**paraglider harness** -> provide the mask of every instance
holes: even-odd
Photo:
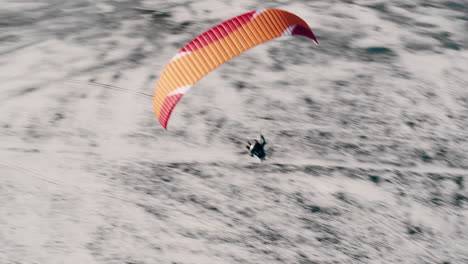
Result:
[[[261,142],[255,140],[254,143],[250,143],[248,140],[248,145],[246,145],[246,148],[249,150],[250,154],[251,157],[256,156],[261,160],[265,160],[266,156],[266,154],[264,150],[264,146],[266,145],[265,137],[264,139],[263,135],[259,135],[261,136]]]

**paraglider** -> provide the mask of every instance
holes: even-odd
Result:
[[[312,40],[318,45],[318,41],[310,28],[304,20],[289,12],[277,9],[266,9],[252,11],[227,20],[201,34],[182,47],[170,61],[161,74],[156,86],[153,98],[154,113],[163,128],[167,129],[168,120],[175,106],[186,92],[198,81],[210,72],[227,61],[255,46],[272,39],[284,36],[303,36]]]
[[[265,160],[266,156],[265,150],[264,149],[264,145],[265,147],[266,143],[265,139],[263,135],[259,135],[261,136],[261,142],[254,140],[253,144],[248,141],[248,145],[246,145],[246,148],[249,150],[250,154],[251,157],[256,156],[262,161]]]

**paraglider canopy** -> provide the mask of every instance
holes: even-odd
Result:
[[[182,47],[171,60],[163,71],[157,83],[153,99],[154,113],[163,128],[167,129],[168,120],[175,106],[186,92],[198,81],[208,73],[232,58],[259,44],[278,37],[295,35],[307,37],[319,45],[317,40],[309,26],[299,17],[289,12],[277,9],[266,9],[252,11],[227,20],[201,34]]]

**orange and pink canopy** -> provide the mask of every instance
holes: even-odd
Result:
[[[309,26],[299,17],[291,13],[277,9],[269,9],[252,11],[238,16],[221,23],[198,36],[183,47],[172,59],[163,71],[157,83],[153,99],[154,112],[161,125],[166,129],[168,121],[172,111],[185,92],[186,92],[198,81],[211,71],[236,56],[257,45],[272,39],[284,36],[299,35],[312,39],[317,45],[318,42]]]

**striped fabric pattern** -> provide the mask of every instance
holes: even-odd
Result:
[[[308,25],[299,17],[289,12],[277,9],[267,9],[252,11],[238,16],[221,23],[198,36],[183,47],[172,59],[163,71],[157,83],[153,99],[154,112],[161,125],[166,129],[169,118],[174,107],[182,97],[194,84],[211,71],[234,57],[259,44],[272,39],[283,36],[299,35],[312,39],[317,45],[318,42]]]

